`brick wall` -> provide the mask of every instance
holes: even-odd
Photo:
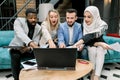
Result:
[[[29,4],[20,12],[19,12],[17,16],[20,17],[25,17],[25,14],[24,14],[26,10],[26,8],[36,8],[36,0],[31,0]],[[23,7],[28,0],[16,0],[16,5],[17,11]]]

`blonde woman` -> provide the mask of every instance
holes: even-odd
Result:
[[[83,34],[84,36],[73,46],[79,48],[80,48],[81,44],[86,44],[84,45],[88,46],[88,51],[89,59],[93,64],[94,65],[93,70],[91,76],[91,80],[99,80],[99,78],[101,74],[102,68],[104,63],[104,59],[106,52],[107,49],[111,49],[109,45],[105,43],[102,37],[105,31],[108,27],[108,25],[101,19],[98,8],[95,6],[89,6],[85,9],[84,14],[83,30]]]
[[[43,21],[41,25],[42,27],[47,29],[50,35],[51,36],[47,35],[45,36],[51,37],[51,38],[54,42],[56,46],[57,42],[57,32],[60,22],[60,16],[57,10],[53,9],[49,11],[48,14],[48,15],[45,21]],[[46,38],[45,40],[44,37],[42,37],[40,43],[40,44],[45,45],[47,44]]]

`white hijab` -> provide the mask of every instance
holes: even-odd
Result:
[[[99,34],[103,34],[101,33],[106,30],[108,27],[108,25],[101,19],[99,11],[97,7],[93,6],[88,6],[84,11],[84,13],[87,11],[91,13],[93,17],[93,21],[91,25],[88,26],[85,21],[84,19],[83,24],[84,27],[83,30],[84,32],[83,33],[85,34],[83,35],[91,33],[99,32]]]

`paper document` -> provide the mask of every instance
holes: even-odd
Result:
[[[73,48],[73,46],[68,46],[65,48]],[[79,48],[77,48],[77,51],[79,51]]]
[[[68,46],[65,48],[74,48],[72,46]]]
[[[118,42],[117,42],[113,44],[110,44],[110,47],[114,50],[120,52],[120,43]]]
[[[49,44],[45,44],[47,45],[41,45],[40,48],[45,48],[49,47]]]

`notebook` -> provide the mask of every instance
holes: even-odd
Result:
[[[50,69],[55,70],[75,70],[76,61],[77,49],[75,48],[34,48],[33,50],[35,58],[36,58],[37,66],[38,69],[52,70]]]

